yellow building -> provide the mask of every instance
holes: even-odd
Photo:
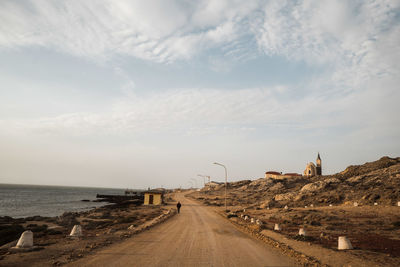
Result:
[[[144,205],[161,205],[163,202],[163,192],[159,191],[145,191],[144,194]]]

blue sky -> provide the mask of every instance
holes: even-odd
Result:
[[[190,180],[200,174],[211,175],[213,180],[223,180],[223,169],[211,163],[217,161],[227,165],[230,180],[261,178],[266,170],[301,173],[309,161],[315,161],[317,152],[321,153],[324,174],[336,173],[349,165],[375,160],[385,155],[400,156],[399,86],[400,36],[399,1],[123,1],[6,1],[0,1],[0,150],[0,183],[18,183],[143,188],[189,186]]]

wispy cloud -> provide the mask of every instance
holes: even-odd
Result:
[[[47,47],[79,56],[84,56],[98,60],[102,58],[106,59],[115,54],[123,54],[159,62],[167,62],[179,59],[186,59],[203,50],[224,43],[228,43],[242,34],[239,30],[240,23],[257,6],[249,2],[245,4],[240,2],[233,4],[227,1],[201,1],[196,4],[184,3],[176,1],[105,1],[70,2],[32,1],[28,6],[21,2],[5,1],[1,2],[0,22],[0,47],[7,48],[14,48],[34,45]],[[221,16],[219,10],[223,10],[225,15]]]
[[[0,128],[5,132],[6,130],[21,133],[40,135],[82,136],[99,135],[124,135],[150,133],[163,133],[172,132],[183,135],[196,129],[211,133],[212,129],[230,128],[234,131],[240,131],[244,129],[280,128],[290,130],[309,129],[307,130],[323,129],[335,127],[348,127],[359,123],[360,116],[347,116],[363,105],[355,106],[354,94],[340,100],[333,98],[326,98],[315,95],[305,96],[300,98],[282,101],[281,98],[287,98],[288,93],[279,86],[270,88],[255,88],[231,91],[210,89],[186,89],[165,91],[161,93],[138,96],[132,92],[127,96],[114,101],[110,112],[96,113],[71,113],[58,116],[24,120],[0,121]]]
[[[72,68],[82,59],[90,63],[79,69],[83,73],[90,68],[95,69],[90,82],[82,84],[84,76],[78,78],[76,83],[65,83],[62,75],[47,78],[45,74],[38,79],[21,75],[18,67],[9,68],[4,64],[6,72],[2,81],[17,92],[12,94],[4,87],[0,101],[4,118],[0,118],[0,132],[3,150],[15,150],[13,158],[7,161],[17,166],[20,155],[25,155],[25,144],[31,146],[29,160],[35,166],[42,141],[54,150],[54,155],[69,151],[65,157],[74,160],[84,142],[89,152],[79,159],[93,158],[93,169],[97,175],[96,162],[109,162],[109,150],[115,151],[114,169],[121,169],[118,157],[120,149],[115,140],[127,138],[135,144],[130,147],[139,163],[146,152],[149,167],[156,154],[163,168],[180,169],[164,159],[179,146],[182,153],[189,153],[195,148],[208,157],[210,150],[202,150],[200,139],[210,147],[221,145],[215,155],[226,158],[233,155],[224,151],[233,145],[238,149],[246,150],[249,159],[257,149],[257,160],[250,159],[246,171],[257,173],[251,166],[256,161],[262,170],[265,163],[265,148],[292,155],[292,162],[299,161],[293,153],[294,146],[309,150],[324,147],[338,156],[335,162],[344,161],[342,149],[337,149],[338,144],[348,145],[359,152],[373,146],[373,154],[399,151],[400,119],[399,115],[400,53],[400,1],[379,0],[355,1],[251,1],[206,0],[194,1],[156,0],[150,1],[107,0],[65,1],[2,0],[0,7],[0,55],[15,55],[20,50],[33,51],[39,46],[39,56],[63,55],[51,64],[37,62],[40,67],[56,66],[72,56],[77,60],[65,67]],[[263,82],[262,75],[275,75],[267,72],[279,64],[279,84]],[[305,78],[294,84],[293,71],[280,71],[303,65]],[[183,146],[176,140],[170,143],[160,141],[167,135],[179,139],[192,138]],[[252,72],[242,83],[240,71],[235,70],[235,64],[248,73]],[[88,86],[92,92],[102,90],[101,101],[92,93],[84,95]],[[138,168],[133,171],[145,177],[149,168]],[[192,81],[190,75],[204,71],[204,63],[207,70]],[[126,154],[126,166],[131,166],[131,155]],[[52,154],[43,156],[44,161],[57,158]],[[199,163],[192,159],[190,173]],[[97,80],[96,73],[110,77]],[[96,87],[102,81],[110,81],[107,85]],[[154,78],[161,82],[144,84]],[[253,141],[254,136],[261,136],[262,141]],[[18,168],[9,168],[10,173],[17,173]],[[173,170],[169,177],[181,176]],[[199,79],[209,79],[206,83],[198,84]],[[107,145],[97,144],[98,140],[111,143]],[[273,161],[276,154],[270,154],[268,160]],[[261,82],[251,84],[253,77]],[[186,66],[194,72],[182,71]],[[234,90],[225,84],[235,84]],[[174,84],[163,87],[169,80]],[[70,166],[64,166],[64,170],[71,170]],[[38,177],[43,175],[38,167]],[[31,175],[28,169],[23,175]],[[156,171],[152,176],[160,176]]]
[[[316,64],[322,66],[327,65],[332,68],[332,75],[322,77],[325,81],[324,87],[340,87],[345,90],[356,90],[366,85],[372,80],[386,75],[398,77],[400,68],[396,63],[400,58],[400,52],[397,45],[400,43],[399,1],[364,1],[360,2],[324,1],[301,1],[295,3],[288,1],[269,2],[264,8],[264,14],[263,21],[258,24],[253,25],[254,31],[260,47],[267,54],[285,55],[288,59],[305,61],[311,64]]]

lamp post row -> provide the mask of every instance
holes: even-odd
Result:
[[[225,165],[215,162],[213,163],[220,166],[222,166],[225,170],[225,211],[227,211],[227,169]]]
[[[226,166],[220,163],[215,162],[212,164],[218,165],[223,167],[225,171],[225,212],[227,209],[227,170]],[[210,176],[209,176],[198,174],[197,176],[203,177],[204,179],[204,187],[206,183],[206,182],[205,178],[207,177],[208,178],[208,182],[210,182]],[[196,179],[191,178],[194,180]]]

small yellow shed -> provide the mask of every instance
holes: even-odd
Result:
[[[161,205],[163,202],[163,192],[159,191],[155,191],[149,190],[151,191],[145,191],[144,194],[144,205]]]

